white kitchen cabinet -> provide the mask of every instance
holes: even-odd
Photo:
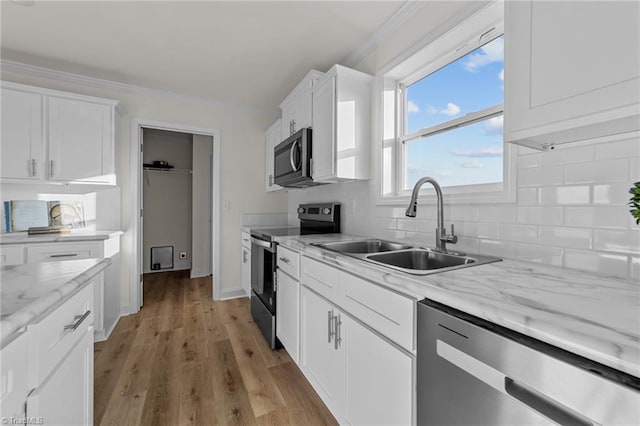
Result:
[[[300,282],[290,276],[279,269],[277,272],[276,315],[276,335],[296,364],[299,364],[299,331],[300,317],[299,313],[300,297]]]
[[[7,82],[2,82],[2,168],[0,177],[4,182],[75,183],[115,184],[115,163],[116,101]]]
[[[266,145],[265,149],[266,165],[265,163],[266,171],[266,188],[267,192],[271,192],[281,190],[282,186],[274,184],[274,149],[282,140],[281,119],[279,119],[266,131],[265,138]]]
[[[44,171],[43,146],[43,98],[40,94],[24,92],[2,87],[1,94],[1,145],[2,156],[1,162],[2,177],[6,178],[40,180]]]
[[[370,175],[370,95],[372,76],[336,64],[315,84],[312,93],[312,106],[313,135],[312,156],[313,160],[312,175],[314,181],[327,183],[348,180],[358,180],[369,179]]]
[[[284,140],[292,134],[303,128],[313,127],[312,114],[312,89],[315,83],[323,74],[312,69],[300,82],[294,89],[283,101],[280,105],[282,113],[281,130],[281,138]]]
[[[20,265],[24,263],[24,245],[0,245],[0,266]]]
[[[114,173],[114,109],[112,105],[87,101],[49,96],[48,101],[49,157],[49,179],[54,180],[70,181],[77,180],[103,181],[109,175]]]
[[[241,275],[242,287],[245,292],[247,296],[251,296],[251,242],[249,233],[244,232],[242,233],[241,248],[242,270]]]
[[[1,349],[0,360],[0,386],[1,391],[0,396],[0,411],[4,419],[14,418],[19,419],[24,418],[25,414],[25,403],[29,390],[27,377],[29,365],[27,356],[25,356],[29,350],[29,343],[27,333],[24,333]]]
[[[505,1],[505,140],[540,149],[547,149],[555,144],[627,132],[640,129],[640,2],[606,2],[534,1]]]
[[[338,311],[332,304],[304,286],[301,288],[300,307],[300,367],[304,374],[332,413],[339,421],[343,417],[345,400],[344,395],[344,379],[345,367],[344,354],[336,348],[335,339],[335,329],[334,322]]]

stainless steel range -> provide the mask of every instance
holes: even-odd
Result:
[[[298,228],[252,229],[251,234],[251,285],[252,289],[251,300],[251,313],[253,318],[273,350],[281,346],[276,336],[276,291],[275,278],[276,274],[277,244],[274,239],[279,236],[289,236],[315,234],[340,233],[340,203],[320,203],[318,204],[304,204],[299,206],[297,211],[300,224]]]

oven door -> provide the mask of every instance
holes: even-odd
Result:
[[[283,186],[298,186],[303,185],[307,186],[312,182],[310,174],[311,140],[311,129],[305,128],[295,133],[274,148],[274,180],[275,184]]]
[[[275,293],[274,291],[275,251],[271,243],[252,236],[251,239],[252,248],[251,255],[251,283],[252,291],[262,302],[271,313],[275,315]]]

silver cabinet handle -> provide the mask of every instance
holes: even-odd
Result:
[[[268,178],[268,183],[269,181],[268,185],[271,186],[273,185],[273,176],[271,173]]]
[[[291,132],[292,134],[296,132],[296,124],[295,119],[292,119],[292,132]]]
[[[243,250],[243,263],[246,263],[247,261],[247,251],[245,250]]]
[[[32,177],[36,177],[37,175],[37,161],[36,159],[32,159],[31,162],[31,175]]]
[[[290,149],[290,163],[293,170],[294,171],[298,171],[298,170],[300,167],[295,164],[294,155],[295,150],[298,144],[298,140],[295,140],[292,145]]]
[[[292,262],[287,258],[283,257],[279,257],[279,260],[287,264],[289,264]]]
[[[505,377],[504,386],[506,392],[513,397],[534,410],[551,419],[558,424],[585,425],[595,425],[588,419],[572,411],[540,393],[518,383],[509,377]]]
[[[328,312],[328,343],[331,343],[331,340],[334,335],[333,324],[334,318],[332,310],[331,310],[329,311]]]
[[[55,163],[54,165],[54,160],[50,160],[50,178],[53,178],[54,176],[54,169]]]
[[[341,323],[342,325],[340,314],[338,314],[336,318],[335,325],[335,333],[334,348],[336,351],[339,347],[342,340],[341,337]]]
[[[82,315],[80,315],[74,316],[74,320],[76,320],[73,324],[65,325],[64,327],[64,331],[68,332],[72,332],[76,330],[81,324],[83,322],[88,318],[91,312],[92,311],[88,310]]]
[[[48,256],[51,258],[59,258],[70,257],[74,257],[78,256],[78,253],[69,253],[65,254],[56,254]]]

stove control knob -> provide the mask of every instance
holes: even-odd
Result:
[[[322,209],[322,213],[326,215],[329,215],[331,212],[332,211],[331,208],[327,207],[326,207]]]
[[[297,212],[300,214],[305,213],[305,208],[301,207],[298,207]]]

